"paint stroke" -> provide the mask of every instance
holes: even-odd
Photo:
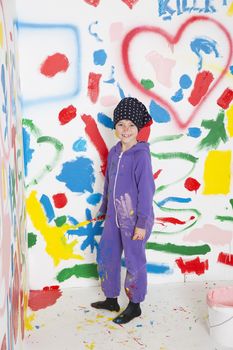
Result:
[[[40,203],[42,204],[45,211],[46,217],[47,215],[48,222],[51,222],[55,216],[55,214],[49,198],[47,195],[43,194],[40,199]]]
[[[225,128],[224,122],[225,116],[225,111],[221,109],[218,114],[216,120],[210,119],[212,120],[203,120],[201,124],[205,129],[209,130],[208,134],[201,141],[198,145],[198,149],[200,150],[205,148],[208,149],[218,148],[219,144],[222,142],[226,143],[228,139]]]
[[[62,295],[62,293],[58,286],[52,286],[50,287],[46,287],[42,289],[44,290],[31,290],[29,294],[28,306],[29,306],[32,311],[36,311],[47,308],[48,307],[54,305],[57,301]]]
[[[78,243],[76,239],[69,243],[68,243],[65,233],[70,229],[75,229],[75,226],[66,224],[60,227],[52,226],[48,224],[46,216],[40,203],[37,198],[37,191],[32,191],[29,196],[26,200],[26,206],[28,215],[31,220],[33,227],[40,232],[44,239],[46,243],[46,251],[53,260],[55,267],[63,260],[76,259],[83,259],[83,257],[78,254],[74,254],[74,249],[77,243]]]
[[[101,0],[84,0],[85,2],[92,6],[97,7],[99,5],[100,1]]]
[[[56,53],[52,55],[47,57],[43,63],[41,65],[40,70],[41,74],[45,75],[45,76],[50,78],[61,72],[66,72],[69,66],[69,61],[66,55],[60,53]]]
[[[91,195],[87,198],[87,202],[90,204],[95,206],[95,205],[99,203],[102,197],[103,196],[99,193],[96,193]]]
[[[203,62],[202,51],[206,55],[213,53],[214,53],[215,57],[219,57],[220,56],[218,51],[217,48],[217,42],[214,40],[209,39],[211,38],[201,37],[193,40],[192,40],[190,45],[191,49],[197,56],[199,60],[198,63],[198,70],[199,72],[202,68],[202,64]]]
[[[201,262],[199,257],[198,257],[192,260],[186,261],[184,261],[180,256],[180,258],[175,260],[175,261],[177,265],[180,269],[183,274],[190,273],[194,273],[198,275],[204,274],[207,269],[208,271],[209,263],[208,265],[208,260],[202,261]]]
[[[223,151],[213,150],[209,152],[205,161],[204,170],[203,181],[204,179],[204,185],[203,194],[207,195],[214,194],[226,194],[230,193],[231,177],[231,157],[232,151]]]
[[[93,186],[95,182],[93,163],[89,158],[83,157],[78,157],[74,160],[70,161],[63,164],[61,172],[56,178],[59,181],[64,182],[66,186],[70,191],[78,193],[84,193],[87,191],[93,194]]]
[[[99,278],[97,268],[97,264],[91,263],[93,264],[84,264],[76,265],[71,268],[66,268],[60,271],[56,277],[56,278],[58,281],[59,282],[63,282],[74,276],[78,278],[93,278],[97,279]]]
[[[205,224],[203,227],[195,229],[183,237],[183,241],[188,242],[196,243],[200,241],[207,242],[212,245],[219,246],[223,246],[227,244],[231,244],[233,237],[233,232],[226,230],[224,230],[214,225],[210,224]]]
[[[36,244],[37,240],[37,235],[32,232],[29,232],[28,235],[28,248],[30,248],[34,246]]]
[[[198,73],[195,80],[194,87],[188,100],[193,106],[197,106],[200,102],[202,98],[206,95],[210,86],[210,85],[214,79],[214,77],[212,73],[208,71],[203,71],[199,73]]]
[[[147,263],[146,266],[147,272],[153,274],[172,274],[173,272],[173,270],[169,265],[165,264]],[[125,260],[126,259],[121,259],[121,266],[126,267]]]
[[[114,124],[112,119],[106,115],[102,113],[98,113],[97,115],[97,119],[99,123],[100,123],[106,127],[110,129],[113,129],[114,128]]]
[[[152,66],[155,72],[156,76],[156,81],[157,81],[164,86],[168,88],[170,88],[172,84],[171,82],[172,72],[176,64],[176,61],[169,58],[167,58],[163,56],[159,53],[155,51],[152,51],[146,55],[146,59]]]
[[[222,94],[217,100],[217,104],[222,108],[224,109],[228,109],[231,102],[232,102],[233,98],[233,90],[229,88],[226,88]]]
[[[91,142],[92,142],[96,149],[99,154],[100,158],[102,162],[101,167],[101,172],[105,175],[107,164],[108,150],[104,140],[103,139],[98,129],[97,125],[95,121],[90,115],[85,115],[85,114],[81,116],[81,117],[85,124],[86,124],[85,131],[89,137]]]
[[[60,122],[61,125],[64,125],[68,123],[73,119],[75,118],[77,114],[77,110],[73,105],[69,105],[68,107],[62,109],[59,113],[58,118]]]
[[[204,255],[211,251],[211,249],[209,245],[205,244],[206,245],[197,246],[193,246],[177,245],[169,243],[163,244],[156,243],[152,242],[148,242],[146,245],[146,249],[151,250],[158,251],[175,254],[184,255]]]
[[[68,201],[65,193],[57,193],[52,196],[54,204],[56,208],[62,208],[66,206],[64,205],[66,205]]]
[[[92,26],[93,28],[93,26],[98,24],[98,21],[94,21],[96,22],[93,22],[89,25],[88,30],[90,35],[94,37],[98,42],[102,42],[103,41],[99,36],[97,33],[98,32],[93,31]]]
[[[200,185],[200,183],[195,179],[191,177],[188,177],[185,181],[184,186],[187,190],[192,191],[198,192],[196,191],[199,189]]]
[[[180,224],[178,225],[183,225],[187,222],[186,221],[182,221],[176,218],[172,217],[156,217],[156,221],[158,221],[163,223],[167,222],[165,223],[171,223],[175,225]]]
[[[229,109],[226,111],[227,121],[227,127],[228,133],[230,137],[233,137],[233,105],[231,105]]]
[[[171,202],[183,203],[187,203],[191,202],[191,198],[174,197],[173,197],[168,197],[159,202],[157,202],[157,204],[159,207],[163,207],[166,203]]]
[[[223,253],[225,252],[220,252],[218,258],[218,262],[226,265],[233,266],[233,254]]]
[[[150,114],[154,121],[158,123],[166,123],[170,121],[171,119],[170,114],[162,107],[154,101],[152,100],[149,106]]]
[[[188,127],[188,132],[187,136],[194,137],[192,138],[196,138],[200,137],[201,133],[201,129],[196,127],[190,127],[189,129]]]
[[[92,72],[89,73],[88,82],[88,96],[89,96],[92,103],[96,103],[97,100],[99,95],[99,87],[100,79],[102,75],[103,74],[99,74]]]
[[[225,221],[232,222],[233,222],[233,216],[221,216],[217,215],[215,218],[220,221],[223,222],[227,222]]]
[[[35,152],[35,150],[30,148],[30,135],[24,127],[23,128],[23,135],[22,133],[23,139],[23,144],[24,164],[24,172],[26,177],[28,174],[28,164],[31,162],[33,153]]]

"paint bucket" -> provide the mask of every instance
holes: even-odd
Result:
[[[207,299],[209,318],[209,328],[211,337],[219,344],[229,348],[233,349],[233,290],[233,286],[229,286],[227,287],[222,287],[211,290],[208,292]]]

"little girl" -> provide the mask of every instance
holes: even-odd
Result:
[[[120,284],[121,258],[123,250],[125,259],[124,263],[127,270],[125,281],[125,290],[129,300],[127,308],[112,321],[118,324],[126,323],[141,315],[140,302],[144,301],[147,290],[147,279],[145,245],[151,233],[154,218],[152,202],[155,189],[151,163],[151,159],[148,142],[137,142],[137,136],[140,129],[146,125],[152,124],[152,119],[144,105],[135,98],[128,97],[121,100],[114,111],[114,125],[117,135],[120,140],[109,152],[102,204],[99,211],[98,216],[105,214],[105,223],[98,249],[97,260],[102,289],[107,300],[92,303],[91,306],[98,309],[106,309],[112,311],[119,311],[120,307],[117,300],[120,293]]]

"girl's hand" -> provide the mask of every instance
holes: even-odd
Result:
[[[134,233],[132,240],[143,240],[145,238],[146,230],[141,228],[136,227]]]

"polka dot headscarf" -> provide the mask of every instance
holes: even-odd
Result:
[[[148,126],[152,124],[152,119],[147,110],[144,104],[140,102],[137,98],[127,97],[123,99],[122,99],[116,107],[114,111],[114,119],[113,117],[114,124],[114,128],[119,121],[122,120],[127,119],[125,120],[130,120],[137,126],[138,130],[139,130],[145,126],[148,125]]]

